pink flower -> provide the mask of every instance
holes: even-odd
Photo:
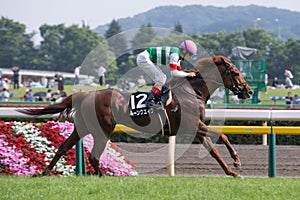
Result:
[[[46,123],[41,123],[37,124],[33,123],[11,122],[5,122],[0,120],[0,171],[7,174],[24,175],[31,175],[45,167],[54,156],[54,150],[74,131],[74,124],[68,121],[64,122],[49,121]],[[99,163],[102,170],[106,174],[112,176],[122,176],[137,175],[135,164],[126,159],[126,158],[123,154],[113,143],[109,142],[106,149],[101,157]],[[55,167],[54,174],[58,174],[67,175],[74,174],[75,164],[75,148],[72,148],[69,152],[68,150],[66,157],[61,158]],[[84,147],[86,155],[90,155],[90,152],[93,145],[93,139],[91,135],[84,137]],[[94,171],[86,157],[87,171],[89,173],[95,172]]]

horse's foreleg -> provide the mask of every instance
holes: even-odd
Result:
[[[67,151],[71,149],[80,139],[80,137],[78,135],[76,128],[74,128],[74,130],[70,136],[59,146],[58,150],[48,166],[47,167],[42,173],[42,175],[49,175],[51,171],[55,165],[61,157],[61,156],[65,155]]]
[[[226,163],[222,158],[218,151],[212,142],[210,138],[206,137],[201,136],[203,135],[197,134],[197,136],[196,136],[203,145],[209,152],[213,158],[215,158],[222,168],[227,175],[230,175],[237,178],[241,178],[241,175],[240,175],[232,170]]]
[[[232,158],[234,159],[234,163],[233,163],[235,167],[237,167],[241,166],[241,162],[239,158],[238,154],[228,139],[228,137],[224,134],[220,132],[216,131],[212,129],[208,129],[207,133],[206,135],[211,137],[220,138],[223,142],[228,150]]]
[[[241,166],[241,162],[238,155],[236,151],[228,139],[228,137],[224,134],[222,133],[220,138],[221,138],[224,143],[226,146],[231,155],[231,156],[234,160],[234,163],[233,163],[235,167],[239,167]]]
[[[228,139],[228,137],[224,134],[222,133],[209,128],[203,123],[201,121],[199,128],[199,132],[200,132],[202,136],[206,136],[211,137],[218,139],[220,138],[224,143],[228,150],[231,156],[234,160],[234,163],[233,163],[235,167],[239,167],[241,164],[241,162],[238,155],[236,151]]]

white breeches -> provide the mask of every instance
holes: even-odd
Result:
[[[167,79],[167,77],[158,66],[157,66],[150,60],[150,56],[148,52],[146,50],[142,52],[137,56],[137,65],[152,79],[155,83],[159,82],[163,85],[164,85]]]

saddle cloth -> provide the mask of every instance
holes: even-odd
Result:
[[[130,111],[130,115],[131,117],[135,117],[149,115],[156,113],[155,110],[164,110],[166,106],[170,104],[172,100],[172,94],[170,90],[165,87],[163,87],[163,89],[160,95],[161,102],[161,106],[152,108],[153,107],[149,108],[145,105],[147,99],[150,94],[150,91],[138,91],[134,93],[131,94],[129,104]]]

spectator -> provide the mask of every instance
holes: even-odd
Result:
[[[103,86],[105,83],[105,76],[106,70],[101,64],[98,69],[98,73],[99,81],[100,86]]]
[[[0,91],[2,91],[3,87],[3,81],[1,77],[0,79]]]
[[[293,75],[290,70],[286,68],[284,71],[284,76],[290,78],[288,79],[293,79]]]
[[[46,76],[42,76],[41,79],[41,84],[43,88],[47,88],[48,86],[48,78],[47,80]]]
[[[52,93],[51,96],[50,101],[55,102],[57,100],[56,93]]]
[[[234,104],[239,104],[239,99],[237,95],[232,95],[232,97],[231,98]]]
[[[293,98],[290,91],[289,93],[288,91],[286,98],[285,96],[285,100],[286,104],[292,104],[293,100]]]
[[[265,75],[265,86],[267,86],[269,81],[269,77],[267,73]]]
[[[6,78],[0,78],[0,93],[4,87],[5,88],[7,89],[5,90],[9,90],[9,83],[10,83],[8,79]]]
[[[142,87],[146,85],[146,82],[143,75],[141,75],[139,79],[137,81],[137,85],[138,87]]]
[[[14,89],[19,89],[19,74],[20,68],[16,66],[14,66],[13,68],[12,66],[13,76],[13,81]]]
[[[285,88],[288,89],[292,88],[293,86],[293,84],[290,78],[288,77],[290,76],[286,76],[285,79]]]
[[[213,103],[216,103],[217,100],[221,100],[224,99],[225,91],[223,88],[219,88],[217,92],[217,93],[212,96],[210,97],[212,98],[210,98]]]
[[[49,89],[48,90],[45,97],[46,99],[46,101],[51,101],[52,93],[51,95],[51,91],[53,90]]]
[[[27,98],[28,96],[28,101],[31,102],[33,101],[33,96],[32,91],[30,88],[28,91]]]
[[[55,70],[54,79],[53,77],[54,83],[53,87],[57,88],[58,82],[58,75],[59,77],[58,71]]]
[[[60,102],[67,97],[67,95],[65,91],[60,91],[60,96],[56,101],[56,102]]]
[[[120,90],[123,91],[129,90],[130,86],[128,80],[122,80],[120,87]]]
[[[298,95],[296,94],[295,93],[293,100],[293,104],[300,104],[300,99]]]
[[[65,91],[61,91],[60,96],[60,97],[65,98],[67,97],[67,95]]]
[[[279,87],[278,77],[274,77],[272,84],[272,87],[277,88]]]
[[[29,89],[26,89],[25,94],[23,96],[24,101],[28,101],[28,97]]]
[[[10,95],[7,89],[5,88],[4,87],[0,93],[0,101],[2,101],[7,102],[10,96]]]
[[[81,66],[77,66],[79,67],[76,67],[74,71],[75,79],[75,85],[78,85],[79,83],[79,79]]]
[[[10,87],[11,81],[10,79],[5,78],[4,80],[5,82],[7,91],[8,91]]]
[[[59,74],[58,79],[58,89],[59,91],[63,91],[64,89],[64,79],[62,74]]]

